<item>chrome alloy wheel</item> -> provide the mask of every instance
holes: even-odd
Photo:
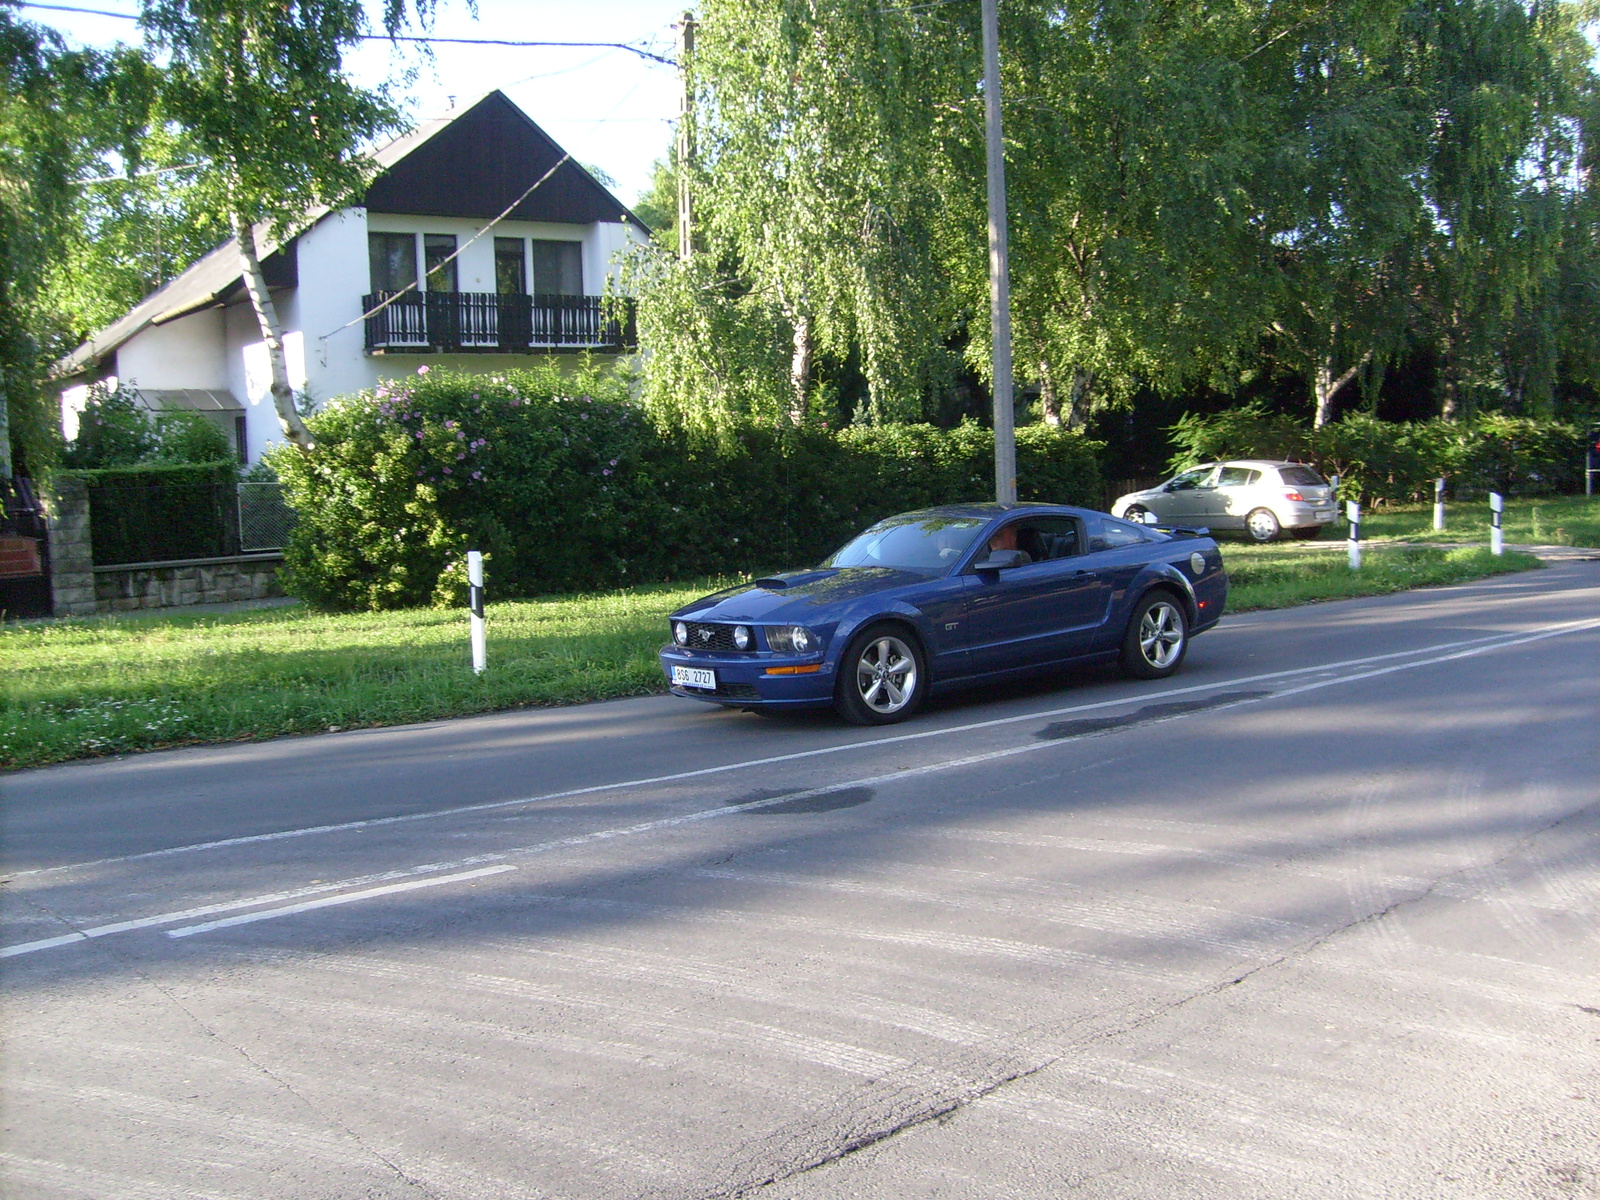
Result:
[[[891,715],[905,708],[915,696],[918,683],[916,658],[909,646],[897,636],[885,635],[868,642],[862,650],[854,669],[857,691],[862,703],[873,712],[881,716]]]
[[[1151,605],[1143,615],[1139,625],[1138,638],[1141,655],[1151,667],[1164,671],[1176,661],[1183,649],[1185,634],[1183,618],[1173,603],[1163,600]]]

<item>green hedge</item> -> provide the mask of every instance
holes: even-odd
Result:
[[[1166,432],[1178,451],[1169,464],[1174,471],[1202,462],[1248,457],[1298,460],[1314,463],[1326,474],[1341,476],[1341,494],[1352,500],[1397,502],[1432,497],[1434,479],[1443,475],[1456,496],[1478,496],[1490,491],[1525,496],[1571,493],[1581,489],[1584,439],[1577,426],[1490,413],[1457,423],[1440,419],[1411,423],[1391,423],[1356,413],[1316,430],[1296,420],[1251,405],[1208,416],[1188,415]]]
[[[495,596],[505,598],[815,562],[867,524],[892,512],[992,495],[993,435],[972,423],[946,431],[923,425],[849,429],[745,430],[725,444],[707,445],[656,427],[629,400],[624,379],[595,371],[566,377],[553,365],[491,377],[437,370],[332,402],[309,422],[317,447],[308,454],[281,448],[272,458],[299,521],[286,553],[287,588],[310,603],[332,609],[379,609],[461,600],[466,549],[485,551]],[[1101,493],[1095,444],[1062,429],[1037,426],[1017,431],[1022,498],[1097,505]]]
[[[220,556],[237,553],[237,464],[230,460],[203,464],[147,465],[61,472],[63,476],[83,480],[88,491],[93,562],[102,565]]]

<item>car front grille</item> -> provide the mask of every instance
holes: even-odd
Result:
[[[688,638],[684,648],[691,649],[737,652],[733,639],[734,626],[714,623],[684,622],[688,631]],[[752,635],[752,641],[748,649],[755,649]]]
[[[753,684],[741,683],[720,682],[714,690],[688,687],[674,684],[671,689],[678,694],[694,697],[740,700],[757,700],[761,698],[758,690]]]

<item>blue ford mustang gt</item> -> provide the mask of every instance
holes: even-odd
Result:
[[[1151,528],[1085,509],[1050,505],[962,504],[887,517],[848,543],[816,569],[783,572],[694,601],[669,617],[672,641],[660,650],[660,663],[674,695],[753,710],[780,710],[833,705],[845,719],[858,724],[884,724],[908,718],[930,692],[1006,678],[1067,663],[1117,660],[1133,677],[1160,678],[1179,669],[1191,636],[1210,628],[1222,615],[1228,585],[1217,544],[1202,531]]]

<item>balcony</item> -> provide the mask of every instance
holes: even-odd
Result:
[[[368,354],[405,353],[487,353],[514,354],[590,350],[615,352],[634,349],[638,343],[633,301],[606,302],[601,297],[440,292],[412,293],[402,295],[365,319],[365,347]],[[376,293],[362,297],[363,311],[371,311],[392,293]]]

